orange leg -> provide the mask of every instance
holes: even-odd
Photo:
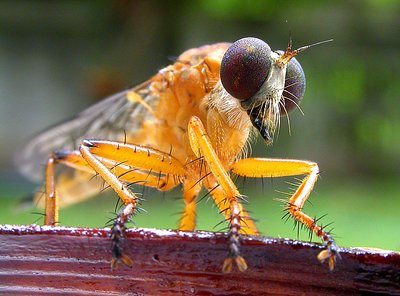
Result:
[[[97,173],[82,156],[79,151],[60,151],[52,153],[47,163],[45,174],[45,218],[44,225],[55,225],[58,221],[58,197],[55,184],[55,175],[54,171],[57,164],[62,164],[73,168],[77,170],[87,172],[96,176]],[[152,174],[147,171],[141,170],[109,159],[101,158],[100,161],[105,166],[120,180],[127,184],[138,183],[148,187],[152,187],[162,191],[167,191],[178,185],[180,182],[180,176],[168,174]]]
[[[168,174],[156,174],[157,170],[153,174],[138,168],[126,164],[126,162],[117,162],[113,159],[101,158],[98,157],[100,161],[118,177],[122,181],[129,183],[141,183],[146,186],[155,188],[161,191],[168,191],[180,183],[179,176]],[[61,163],[78,170],[85,171],[95,175],[97,173],[82,156],[79,151],[64,151],[56,153],[57,157],[57,163]]]
[[[90,148],[90,152],[98,158],[104,158],[123,164],[155,173],[161,172],[163,174],[169,174],[182,177],[185,173],[185,168],[178,160],[169,154],[153,149],[141,146],[123,143],[108,141],[91,141],[89,142],[93,144]]]
[[[229,214],[228,218],[229,224],[229,254],[223,265],[223,272],[229,272],[232,270],[234,263],[238,267],[239,271],[244,271],[248,268],[246,262],[240,254],[240,240],[239,233],[243,232],[242,228],[246,228],[245,221],[250,221],[244,211],[242,206],[239,201],[241,196],[235,185],[222,165],[217,156],[206,133],[205,128],[198,117],[192,117],[188,125],[188,134],[191,147],[193,151],[198,158],[202,157],[210,170],[214,180],[218,183],[221,191],[217,191],[221,194],[214,194],[213,196],[219,205],[221,205],[222,200],[226,200],[228,207]],[[252,229],[256,232],[255,228]]]
[[[191,231],[195,229],[196,225],[196,199],[201,189],[201,185],[198,181],[192,180],[188,181],[186,179],[183,185],[183,196],[185,207],[181,218],[179,224],[179,229],[185,231]]]
[[[54,153],[53,153],[49,159],[48,159],[45,171],[45,180],[46,178],[45,187],[45,218],[44,225],[50,225],[54,226],[58,221],[58,197],[55,190],[55,165],[57,160]]]
[[[46,199],[45,208],[46,215],[45,222],[46,225],[53,225],[57,222],[58,216],[57,197],[55,187],[55,173],[54,175],[55,164],[61,163],[79,170],[99,175],[118,195],[120,199],[124,202],[125,206],[118,215],[112,228],[112,249],[113,259],[110,267],[115,268],[120,261],[128,266],[132,266],[132,260],[122,252],[120,240],[124,235],[125,225],[135,211],[138,203],[138,197],[127,187],[126,183],[136,182],[140,182],[145,186],[155,187],[160,190],[168,190],[180,183],[183,177],[184,169],[183,165],[176,159],[170,155],[153,149],[132,145],[114,142],[102,141],[90,141],[84,140],[81,145],[79,151],[63,151],[53,153],[49,159],[46,168],[46,176],[45,193]]]
[[[120,244],[120,238],[124,236],[125,225],[137,208],[138,197],[128,189],[126,185],[119,180],[119,178],[99,159],[107,157],[125,165],[128,165],[151,171],[159,172],[163,174],[174,174],[182,178],[184,170],[183,167],[178,160],[167,154],[151,149],[138,146],[106,141],[90,141],[84,140],[79,148],[82,156],[92,168],[97,173],[111,186],[125,204],[125,206],[117,217],[112,228],[112,249],[113,259],[110,266],[114,269],[120,261],[128,266],[132,265],[131,259],[123,254],[122,248]]]
[[[303,206],[310,194],[318,177],[319,171],[318,165],[314,162],[298,160],[280,159],[249,158],[240,160],[233,164],[231,171],[238,175],[249,177],[277,177],[301,175],[306,175],[299,187],[287,202],[287,208],[290,214],[297,221],[303,224],[326,243],[327,249],[320,252],[318,259],[322,262],[329,258],[329,265],[330,271],[334,269],[335,260],[338,253],[338,249],[333,239],[328,232],[324,230],[322,226],[317,225],[317,221],[306,214],[302,210]]]
[[[225,219],[229,221],[231,217],[231,213],[228,201],[226,197],[225,193],[221,187],[214,181],[214,183],[206,182],[205,186],[209,191],[220,211],[225,217]],[[255,224],[253,220],[249,215],[245,209],[240,205],[243,208],[241,209],[242,215],[241,220],[242,224],[239,230],[239,234],[254,235],[258,235],[259,233]]]

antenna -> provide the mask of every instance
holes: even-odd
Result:
[[[289,37],[288,46],[286,50],[282,55],[276,63],[282,67],[290,61],[290,59],[297,55],[299,53],[309,48],[314,46],[319,45],[333,41],[333,39],[330,39],[314,43],[309,45],[303,46],[295,50],[292,50],[292,39],[290,35]]]
[[[330,42],[334,41],[332,40],[334,39],[329,39],[327,40],[326,40],[314,43],[309,45],[303,46],[293,51],[293,53],[297,54],[309,48],[314,46],[319,45]],[[291,40],[290,42],[290,47],[291,45]]]

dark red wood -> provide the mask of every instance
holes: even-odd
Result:
[[[111,271],[109,262],[111,258],[109,229],[93,229],[58,227],[1,225],[0,230],[0,294],[11,293],[20,295],[47,294],[115,295],[120,293],[162,295],[260,295],[269,294],[292,295],[352,295],[364,292],[385,293],[400,296],[400,253],[360,249],[341,249],[341,257],[334,272],[329,272],[327,265],[320,264],[316,257],[322,246],[293,240],[262,237],[244,237],[242,243],[242,253],[250,268],[244,273],[235,272],[230,274],[221,274],[221,267],[227,253],[225,233],[186,232],[152,229],[129,229],[124,244],[125,252],[135,261],[132,269],[121,265],[116,271]]]

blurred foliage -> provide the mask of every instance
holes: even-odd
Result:
[[[332,38],[334,42],[312,48],[298,57],[305,71],[307,79],[306,95],[301,107],[306,116],[295,110],[290,116],[291,136],[285,122],[272,148],[259,143],[252,152],[256,156],[269,156],[317,160],[322,170],[322,182],[317,183],[317,197],[312,199],[339,224],[336,231],[344,245],[366,245],[400,249],[398,223],[400,163],[400,82],[398,72],[400,68],[400,40],[398,36],[400,5],[399,0],[331,1],[226,0],[166,1],[149,0],[53,1],[0,1],[0,135],[0,174],[7,177],[0,187],[3,197],[11,197],[4,201],[0,223],[32,223],[31,219],[20,220],[10,207],[17,204],[17,194],[11,192],[10,182],[22,183],[22,179],[16,176],[12,161],[14,150],[36,132],[72,115],[112,92],[141,82],[169,63],[185,49],[215,42],[233,41],[246,36],[256,36],[268,42],[273,50],[285,48],[290,33],[295,47]],[[276,203],[269,203],[276,194],[269,192],[268,202],[261,198],[263,194],[255,193],[256,217],[268,216],[267,234],[288,235],[279,225],[280,210],[269,212],[270,205],[276,210]],[[77,206],[62,212],[68,225],[101,225],[98,221],[85,223],[75,212],[82,212]],[[165,206],[158,200],[161,213],[177,212],[173,206]],[[141,226],[159,226],[156,213],[155,218],[145,221]],[[89,208],[98,202],[94,200],[80,206]],[[216,222],[211,219],[203,228],[208,228]],[[209,217],[206,209],[201,216]],[[27,194],[32,186],[24,187]],[[176,225],[168,222],[166,228]],[[104,208],[114,209],[108,204]]]

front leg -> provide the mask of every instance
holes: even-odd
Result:
[[[188,127],[188,134],[191,148],[194,154],[199,158],[203,158],[212,174],[207,178],[206,184],[218,206],[221,207],[224,201],[228,206],[224,209],[224,214],[229,223],[228,241],[229,251],[228,258],[225,259],[223,266],[223,272],[227,273],[231,271],[234,264],[237,266],[238,270],[244,272],[247,268],[247,264],[245,260],[240,254],[240,233],[247,229],[249,233],[257,233],[254,223],[248,216],[240,202],[242,197],[235,185],[224,168],[215,151],[212,146],[211,142],[200,119],[194,116],[189,122]],[[217,190],[209,189],[215,183],[219,186]]]
[[[287,202],[287,210],[293,218],[303,224],[312,231],[326,243],[327,249],[320,252],[318,259],[322,262],[329,258],[329,266],[330,270],[334,269],[335,260],[338,253],[338,249],[333,238],[322,226],[317,225],[317,221],[306,214],[302,210],[303,206],[310,194],[318,178],[319,170],[317,163],[308,161],[283,159],[252,158],[248,158],[237,161],[232,167],[232,172],[240,176],[260,178],[265,177],[281,177],[301,175],[306,175],[299,187]]]

